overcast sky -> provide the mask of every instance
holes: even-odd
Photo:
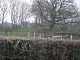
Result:
[[[32,4],[32,0],[17,0],[21,2],[26,2],[26,3],[31,5]],[[80,0],[75,0],[73,1],[77,4],[74,5],[78,6],[79,9],[80,7]],[[30,21],[28,22],[33,22],[34,21],[34,17],[27,19]],[[10,22],[9,18],[7,18],[8,22]]]
[[[32,0],[19,0],[17,1],[23,2],[27,2],[28,4],[32,4]]]
[[[80,0],[75,0],[76,5],[80,8]]]
[[[32,4],[32,0],[19,0],[17,1],[23,2],[27,2],[28,4]],[[80,0],[74,0],[74,1],[79,8],[80,8]]]

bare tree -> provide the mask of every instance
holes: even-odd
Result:
[[[30,6],[26,3],[22,3],[20,9],[19,17],[19,21],[21,25],[24,25],[24,21],[25,23],[27,19],[30,15],[29,11],[29,7],[27,6]]]
[[[13,25],[16,24],[21,24],[23,27],[24,22],[26,22],[27,18],[28,18],[30,13],[29,14],[29,9],[28,4],[24,2],[20,2],[15,0],[13,1],[14,0],[10,0],[11,6],[11,20]]]
[[[10,8],[11,12],[11,18],[12,24],[16,24],[17,23],[18,15],[18,5],[17,1],[13,0],[15,1],[11,0],[10,2],[10,6],[11,10]]]
[[[3,0],[0,2],[0,6],[1,14],[2,20],[1,18],[2,25],[4,22],[5,17],[7,14],[7,10],[8,8],[6,2]]]
[[[78,17],[78,13],[77,9],[74,5],[73,0],[34,0],[33,3],[32,8],[32,12],[38,19],[36,20],[41,20],[42,23],[46,23],[50,25],[50,29],[51,28],[56,24],[66,24],[65,20],[66,21],[68,19],[77,18]]]

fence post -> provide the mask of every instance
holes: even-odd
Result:
[[[61,40],[63,40],[63,36],[61,34]]]
[[[40,40],[41,38],[41,32],[39,33],[40,35]]]
[[[71,41],[73,37],[72,38],[72,33],[70,36]]]
[[[30,32],[28,32],[28,39],[30,39]]]
[[[35,35],[36,35],[34,31],[34,38],[35,40]]]

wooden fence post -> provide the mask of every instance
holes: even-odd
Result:
[[[34,39],[36,39],[36,35],[34,31]]]
[[[63,36],[61,34],[61,40],[63,40]]]
[[[70,40],[72,40],[73,36],[72,38],[72,33],[70,36]]]
[[[28,32],[28,39],[30,39],[30,32]]]

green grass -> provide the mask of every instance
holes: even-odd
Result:
[[[33,29],[31,28],[14,28],[10,29],[6,28],[8,29],[0,29],[0,35],[7,36],[27,36],[27,32],[32,32]]]

